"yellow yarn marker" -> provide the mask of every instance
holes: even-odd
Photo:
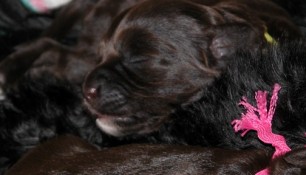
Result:
[[[277,42],[268,32],[266,27],[265,26],[265,31],[264,36],[267,42],[271,44],[277,44]]]

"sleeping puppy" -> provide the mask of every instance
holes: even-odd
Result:
[[[86,103],[90,111],[97,116],[97,125],[106,133],[118,137],[147,134],[155,131],[163,136],[167,132],[167,139],[175,142],[180,140],[184,143],[206,145],[214,145],[238,148],[244,148],[252,146],[260,147],[264,145],[256,139],[256,135],[250,134],[242,139],[234,132],[230,122],[240,117],[243,110],[238,104],[244,95],[254,104],[254,95],[257,90],[264,90],[271,93],[273,85],[277,83],[282,87],[273,122],[273,131],[285,136],[290,146],[300,146],[306,143],[306,139],[304,135],[306,131],[305,106],[306,95],[303,89],[306,82],[305,42],[280,46],[268,47],[262,50],[243,52],[234,56],[231,60],[223,56],[213,66],[208,67],[200,61],[195,49],[181,50],[177,48],[178,38],[184,39],[185,35],[178,35],[174,37],[176,42],[170,42],[175,33],[170,36],[169,42],[157,40],[151,33],[145,33],[147,43],[139,45],[138,52],[131,52],[131,46],[130,40],[134,39],[140,42],[139,35],[143,32],[140,28],[137,36],[132,33],[126,36],[122,28],[129,16],[118,25],[109,41],[107,49],[100,64],[88,75],[84,84],[84,92],[86,99]],[[226,60],[228,64],[221,72],[221,67]],[[148,14],[148,9],[137,9],[143,11]],[[149,6],[151,10],[156,10],[153,6]],[[138,21],[132,23],[134,28]],[[161,26],[167,25],[160,22]],[[129,15],[133,18],[133,12]]]
[[[88,108],[99,116],[98,125],[101,129],[114,136],[122,136],[136,133],[141,134],[151,132],[165,122],[176,109],[187,105],[202,98],[205,88],[213,83],[215,79],[219,77],[230,58],[233,59],[233,54],[238,50],[258,50],[265,42],[266,29],[275,38],[284,35],[288,38],[298,37],[299,32],[285,17],[284,11],[267,1],[202,1],[160,0],[156,1],[145,1],[134,6],[117,17],[99,45],[100,62],[87,76],[83,88]],[[268,14],[260,11],[264,7],[270,9]]]
[[[125,52],[126,56],[141,54],[153,55],[157,52],[163,52],[170,55],[169,51],[183,57],[195,57],[203,68],[210,72],[212,77],[218,74],[218,69],[225,63],[221,58],[229,56],[239,49],[258,49],[263,43],[271,42],[271,36],[276,39],[283,38],[289,39],[299,37],[300,32],[285,11],[270,1],[260,0],[245,1],[241,0],[168,0],[164,1],[144,0],[120,0],[116,1],[106,0],[97,0],[89,1],[75,0],[62,10],[49,29],[45,31],[41,39],[18,47],[16,52],[6,58],[0,65],[0,84],[5,87],[12,86],[26,71],[34,76],[39,76],[41,71],[49,71],[60,77],[66,78],[78,84],[82,82],[86,73],[95,67],[103,59],[111,54],[117,54],[116,45],[124,47],[119,51]],[[61,39],[76,26],[80,27],[77,45],[68,47],[57,42]],[[137,62],[142,60],[140,55]]]

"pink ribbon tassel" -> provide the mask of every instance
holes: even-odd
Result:
[[[233,120],[232,124],[235,131],[236,132],[242,131],[241,136],[243,136],[251,130],[257,131],[257,135],[259,139],[265,143],[270,144],[275,148],[275,151],[272,158],[274,158],[284,154],[292,150],[288,146],[284,137],[280,135],[272,133],[272,121],[275,111],[277,103],[278,97],[278,93],[281,88],[280,84],[275,84],[274,87],[271,99],[269,104],[269,108],[267,110],[267,99],[268,91],[256,91],[255,96],[257,107],[252,106],[247,100],[244,96],[239,104],[243,106],[246,110],[246,113],[243,113],[241,119]],[[267,168],[255,174],[258,175],[266,175],[270,173]]]

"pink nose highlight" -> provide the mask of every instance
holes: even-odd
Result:
[[[86,99],[88,100],[92,100],[96,98],[97,96],[97,89],[95,88],[90,88],[86,90],[84,94]]]

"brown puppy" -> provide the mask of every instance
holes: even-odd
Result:
[[[275,39],[284,34],[287,38],[297,37],[299,32],[289,20],[284,11],[268,1],[255,0],[247,1],[235,0],[223,1],[195,0],[191,1],[181,0],[149,0],[134,6],[117,17],[106,35],[102,37],[99,50],[101,61],[88,75],[84,84],[84,93],[89,109],[98,116],[97,122],[99,127],[106,132],[115,136],[122,136],[132,134],[142,134],[151,132],[164,122],[177,106],[186,104],[196,100],[201,96],[205,86],[209,84],[219,75],[227,60],[237,50],[245,49],[252,50],[259,49],[261,45],[266,43],[265,34],[266,29]],[[269,9],[265,13],[263,9]]]
[[[157,174],[172,175],[177,174],[184,175],[190,174],[194,175],[211,174],[254,174],[265,167],[269,162],[269,154],[260,149],[239,151],[235,150],[227,150],[212,148],[207,148],[192,146],[135,144],[116,147],[102,150],[98,150],[94,147],[79,138],[68,135],[51,140],[31,150],[26,154],[12,167],[8,171],[5,175],[37,175],[41,174],[50,175],[56,175],[60,174],[71,175],[98,175],[121,174],[129,175],[140,174],[144,174],[159,175]]]

